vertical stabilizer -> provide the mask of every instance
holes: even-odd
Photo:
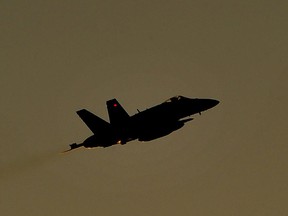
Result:
[[[124,124],[129,119],[129,115],[128,114],[119,103],[116,99],[113,99],[106,102],[106,103],[108,111],[110,122],[113,125],[117,125]]]

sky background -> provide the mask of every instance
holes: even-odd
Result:
[[[0,80],[1,100],[0,113],[1,117],[0,130],[1,140],[0,163],[0,216],[23,215],[31,216],[122,215],[166,215],[217,215],[221,216],[242,215],[288,215],[288,181],[287,86],[288,28],[287,1],[252,0],[248,1],[220,0],[145,1],[135,0],[76,1],[52,0],[47,1],[31,0],[0,0]],[[79,143],[92,134],[75,112],[83,107],[108,120],[105,102],[116,97],[130,115],[162,102],[175,95],[181,95],[193,98],[212,98],[222,101],[218,106],[199,115],[180,130],[160,139],[145,143],[134,141],[123,146],[117,145],[109,148],[79,149],[64,155],[58,153],[67,149],[72,142]]]

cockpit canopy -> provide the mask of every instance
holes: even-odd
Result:
[[[183,96],[175,96],[165,101],[165,103],[169,103],[178,101],[184,98]]]

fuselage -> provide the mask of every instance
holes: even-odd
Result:
[[[192,99],[186,98],[182,96],[177,96],[179,97],[174,97],[158,105],[136,114],[130,118],[126,124],[127,136],[128,140],[138,139],[140,141],[149,141],[169,134],[174,131],[179,129],[184,126],[185,122],[193,119],[184,120],[184,118],[211,108],[219,103],[218,101],[209,99]]]
[[[181,96],[170,98],[170,99],[160,104],[136,114],[117,123],[113,124],[105,130],[98,134],[95,134],[84,141],[82,145],[86,147],[94,147],[98,146],[107,147],[116,144],[124,144],[129,141],[137,139],[140,141],[148,141],[162,137],[167,135],[174,131],[179,129],[184,126],[184,124],[193,119],[187,117],[197,113],[200,113],[217,105],[219,101],[211,99],[191,99]]]

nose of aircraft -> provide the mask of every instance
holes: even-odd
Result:
[[[207,109],[209,109],[217,105],[218,103],[219,105],[219,101],[214,99],[204,99],[205,101],[205,103],[207,107]]]
[[[200,104],[201,104],[200,106],[203,111],[211,108],[217,105],[218,103],[219,105],[219,101],[214,99],[199,99]]]
[[[182,108],[179,115],[182,118],[186,116],[191,115],[198,113],[200,113],[206,110],[210,109],[220,103],[218,102],[220,101],[213,99],[208,99],[190,98],[186,98],[182,97],[182,101],[183,101],[181,106]]]
[[[207,99],[210,101],[208,102],[211,107],[211,108],[219,104],[219,101],[214,99]]]

